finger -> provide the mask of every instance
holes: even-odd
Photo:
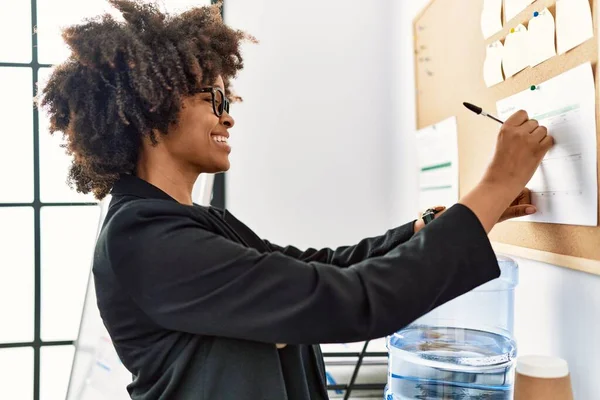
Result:
[[[531,193],[529,189],[528,188],[524,188],[517,197],[511,204],[511,206],[514,206],[526,204],[531,204]]]
[[[529,119],[527,112],[523,110],[519,110],[510,116],[505,122],[506,125],[516,126],[520,126]]]
[[[540,142],[540,144],[542,148],[543,151],[546,152],[554,145],[554,139],[552,136],[548,135],[546,135]]]
[[[430,208],[436,211],[436,213],[439,213],[446,210],[446,208],[447,207],[438,205]],[[419,212],[420,219],[425,211],[421,211],[423,212]]]
[[[529,204],[521,204],[523,205],[513,206],[509,207],[503,214],[501,220],[502,221],[514,218],[517,218],[533,214],[538,211],[533,205]]]
[[[537,120],[533,119],[530,119],[526,121],[521,125],[525,131],[526,130],[529,133],[531,133],[535,131],[535,129],[539,127],[539,124]]]
[[[277,349],[282,349],[286,347],[288,345],[286,344],[281,344],[277,343],[276,346]]]
[[[518,200],[520,201],[518,203],[519,205],[526,204],[528,205],[531,204],[531,192],[528,188],[524,188],[521,193]]]
[[[538,126],[531,134],[531,139],[539,143],[540,142],[546,137],[548,132],[546,127],[542,126]]]

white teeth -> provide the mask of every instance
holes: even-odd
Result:
[[[215,136],[217,135],[213,136],[213,139],[218,142],[223,143],[227,143],[227,138],[223,136]]]

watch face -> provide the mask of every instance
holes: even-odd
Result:
[[[435,215],[431,210],[427,210],[423,215],[422,217],[425,223],[426,224],[430,222],[434,219],[434,215]]]

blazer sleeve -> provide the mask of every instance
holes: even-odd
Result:
[[[342,268],[319,262],[304,262],[278,252],[264,253],[245,247],[199,227],[189,218],[178,218],[149,206],[123,207],[107,226],[106,252],[118,281],[142,310],[159,326],[171,330],[271,343],[305,344],[360,341],[384,336],[396,331],[432,309],[498,276],[499,270],[496,258],[486,234],[477,217],[465,206],[455,205],[408,241],[379,256]]]
[[[278,252],[295,259],[307,262],[317,262],[334,265],[338,267],[348,267],[357,263],[373,257],[382,256],[397,246],[409,240],[414,235],[414,221],[409,223],[388,231],[383,235],[375,237],[363,239],[358,244],[351,246],[344,246],[333,249],[328,248],[318,249],[310,248],[304,251],[292,246],[282,247],[269,242],[268,240],[263,240],[271,252]]]

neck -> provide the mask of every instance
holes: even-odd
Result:
[[[157,162],[157,159],[152,162],[145,162],[141,159],[136,168],[136,175],[140,178],[148,182],[162,190],[181,204],[192,205],[192,191],[199,174],[195,172],[187,172],[182,169],[164,162]]]

